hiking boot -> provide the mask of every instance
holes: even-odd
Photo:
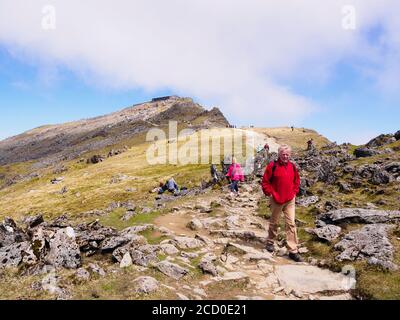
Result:
[[[268,252],[273,253],[275,250],[274,244],[267,244],[265,248]]]
[[[302,262],[304,261],[302,257],[297,253],[289,253],[289,258],[296,262]]]

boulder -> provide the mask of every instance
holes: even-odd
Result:
[[[120,268],[125,268],[131,266],[133,262],[131,256],[129,252],[126,252],[123,257],[120,263]]]
[[[145,276],[141,276],[143,277],[139,277],[134,280],[135,291],[139,293],[143,293],[148,294],[157,291],[159,288],[159,282],[155,279],[153,277]]]
[[[24,233],[22,229],[18,227],[13,219],[7,217],[1,225],[0,223],[0,248],[6,246],[19,242],[29,241],[29,239],[28,235]]]
[[[326,225],[319,228],[311,229],[307,229],[308,232],[316,236],[320,239],[326,241],[331,242],[338,238],[339,237],[341,232],[341,228],[339,226],[331,225]]]
[[[336,260],[341,261],[349,260],[350,261],[365,259],[371,264],[378,265],[390,270],[397,270],[397,266],[392,262],[394,250],[393,247],[388,238],[388,232],[393,226],[382,224],[373,224],[362,227],[361,229],[352,231],[345,236],[340,242],[335,245],[335,249],[342,251],[336,258]]]
[[[371,148],[361,147],[363,148],[359,148],[355,149],[354,153],[357,158],[366,157],[370,157],[378,154],[380,153],[376,150],[370,149]]]
[[[369,224],[380,223],[395,223],[400,221],[400,211],[378,210],[369,209],[353,208],[345,208],[331,211],[320,215],[319,218],[325,222],[330,223],[336,224],[345,222],[348,223],[365,223]]]
[[[202,273],[208,273],[214,276],[218,276],[218,272],[216,266],[215,267],[214,262],[217,258],[216,256],[210,253],[209,253],[205,255],[204,255],[201,260],[199,264],[199,268],[204,272]]]
[[[79,268],[75,273],[75,278],[79,281],[86,281],[90,280],[90,273],[84,268]]]
[[[35,216],[31,216],[24,219],[24,224],[25,224],[27,228],[33,228],[39,225],[44,222],[43,216],[41,215],[37,215]]]
[[[21,263],[24,256],[29,251],[31,247],[29,242],[20,242],[18,243],[14,243],[0,248],[0,268],[15,267],[16,267]]]
[[[164,244],[160,245],[161,250],[166,254],[169,255],[175,255],[179,253],[179,251],[174,245],[166,243],[167,244]]]
[[[195,249],[204,246],[204,243],[201,241],[197,239],[188,237],[177,236],[173,238],[172,241],[179,249]]]
[[[319,201],[319,197],[317,196],[308,196],[310,197],[306,197],[296,198],[296,204],[303,207],[307,207],[318,202]]]
[[[398,131],[394,134],[394,136],[396,140],[400,140],[400,130]]]
[[[275,265],[275,274],[281,287],[295,291],[301,294],[310,294],[327,291],[348,291],[353,287],[355,280],[340,273],[335,273],[331,271],[313,266],[305,265]]]
[[[164,261],[159,262],[156,266],[159,271],[168,276],[176,280],[178,280],[188,274],[188,270],[178,265],[164,260]]]
[[[187,227],[190,229],[195,231],[203,228],[203,225],[199,219],[195,218],[196,219],[192,219],[188,224]]]
[[[133,249],[131,250],[130,251],[130,256],[131,254],[133,264],[135,264],[141,266],[146,267],[151,263],[158,261],[158,259],[156,253],[154,252],[147,253],[138,249]]]
[[[79,247],[75,240],[75,231],[70,227],[65,228],[57,230],[54,236],[50,241],[50,248],[49,253],[47,257],[47,261],[52,265],[57,268],[63,267],[66,268],[71,268],[71,269],[80,267],[81,263],[81,259]]]
[[[122,236],[113,236],[115,237],[108,238],[103,241],[100,246],[100,248],[103,252],[108,251],[112,251],[116,248],[121,246],[129,242],[130,241],[129,238]]]

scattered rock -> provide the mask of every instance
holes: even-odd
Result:
[[[178,248],[183,249],[195,249],[204,246],[204,242],[194,238],[179,236],[177,236],[173,238],[172,241]]]
[[[75,233],[71,226],[63,229],[59,229],[55,234],[53,239],[51,239],[49,244],[50,248],[49,253],[47,257],[47,261],[51,264],[57,268],[61,268],[61,267],[74,269],[80,267],[81,263],[81,259],[79,247],[75,240]]]
[[[187,273],[188,275],[188,270],[183,268],[178,265],[164,260],[164,261],[159,262],[156,266],[160,272],[176,280],[178,280],[185,276]]]
[[[345,222],[358,223],[394,223],[400,221],[400,211],[373,210],[369,209],[353,208],[345,208],[331,211],[322,215],[318,218],[328,223],[332,223],[336,224]]]
[[[319,197],[317,196],[308,196],[310,197],[306,197],[296,198],[296,204],[303,207],[307,207],[318,202],[319,201]]]
[[[342,251],[342,253],[336,257],[337,260],[342,261],[347,260],[351,261],[365,259],[370,263],[374,265],[379,265],[386,269],[393,270],[397,270],[397,266],[392,262],[393,256],[393,247],[388,238],[388,230],[392,228],[393,226],[382,224],[374,224],[370,225],[367,225],[358,230],[350,231],[341,241],[335,245],[335,249]]]
[[[314,266],[300,265],[275,265],[275,273],[281,286],[285,288],[290,288],[300,294],[315,293],[327,291],[348,291],[353,283],[349,283],[349,278],[342,274],[319,268]]]
[[[308,232],[316,236],[320,239],[326,241],[331,242],[338,238],[339,237],[341,232],[341,228],[339,226],[331,225],[326,225],[320,228],[310,229],[306,229]]]
[[[199,266],[199,267],[204,273],[208,273],[214,276],[218,276],[218,272],[216,267],[214,264],[215,259],[216,261],[216,256],[212,254],[206,254],[201,260]]]
[[[90,278],[90,273],[84,268],[79,268],[75,273],[75,278],[80,281],[88,281]]]
[[[203,225],[200,220],[195,218],[196,219],[192,219],[188,224],[187,227],[192,230],[197,231],[195,230],[199,230],[203,228]]]
[[[147,276],[143,276],[135,279],[134,282],[136,292],[148,294],[157,291],[159,288],[159,282],[155,279],[152,277]]]
[[[120,268],[124,268],[128,267],[132,265],[132,258],[129,252],[126,252],[123,257],[120,263]]]

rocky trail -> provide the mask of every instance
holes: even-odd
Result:
[[[94,274],[104,277],[111,273],[118,273],[131,266],[144,275],[134,279],[135,293],[152,294],[162,289],[168,291],[168,297],[179,299],[351,299],[350,291],[353,279],[341,273],[336,273],[305,263],[295,263],[288,259],[282,241],[276,253],[272,254],[264,249],[268,226],[267,220],[257,214],[258,200],[263,196],[258,186],[254,184],[243,184],[240,196],[231,196],[228,192],[215,191],[211,194],[188,197],[170,212],[157,217],[153,224],[136,225],[120,231],[100,225],[99,221],[73,226],[64,215],[50,223],[44,222],[42,216],[30,217],[24,221],[25,229],[18,227],[12,219],[6,219],[0,227],[0,268],[19,267],[23,276],[44,275],[40,283],[35,283],[35,289],[47,291],[59,299],[71,299],[71,287],[60,285],[58,271],[65,269],[74,270],[73,279],[90,282]],[[150,245],[142,233],[147,231],[156,232],[164,240]],[[94,255],[108,257],[105,263],[99,265],[90,260]],[[149,270],[162,275],[162,281],[146,274]],[[308,251],[303,247],[302,252]]]
[[[183,288],[175,288],[184,296],[198,299],[207,298],[207,287],[218,283],[223,284],[232,283],[240,286],[240,290],[235,290],[224,292],[224,299],[351,299],[349,292],[354,280],[350,277],[340,273],[336,273],[305,263],[295,263],[287,258],[287,251],[284,246],[279,248],[276,253],[271,254],[264,248],[267,235],[268,222],[257,214],[258,201],[263,195],[256,184],[247,184],[242,186],[243,192],[238,196],[222,195],[185,204],[182,208],[177,208],[171,213],[157,219],[155,223],[161,231],[167,234],[171,238],[163,241],[161,245],[172,245],[182,251],[166,258],[172,263],[178,262],[190,266],[187,256],[201,257],[199,267],[208,275],[207,279]],[[303,247],[300,251],[304,252],[308,250]],[[204,293],[195,295],[196,291]],[[190,254],[184,252],[189,249]]]

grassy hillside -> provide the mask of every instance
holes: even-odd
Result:
[[[314,140],[314,144],[318,147],[322,147],[331,142],[328,139],[317,132],[313,130],[309,129],[301,128],[294,128],[294,132],[290,127],[279,127],[275,128],[259,128],[249,129],[261,134],[265,134],[272,138],[276,139],[277,143],[282,144],[287,144],[291,146],[295,150],[303,150],[307,148],[307,141],[312,138]]]

